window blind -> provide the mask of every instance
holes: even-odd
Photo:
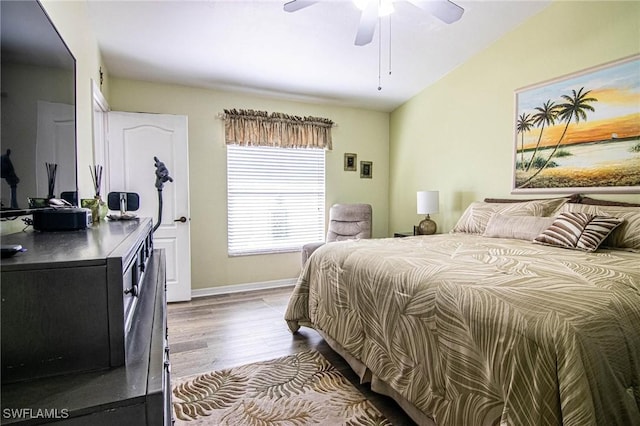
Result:
[[[228,246],[228,253],[232,256],[265,253],[297,251],[306,243],[324,240],[325,204],[325,151],[321,149],[299,149],[227,145]]]

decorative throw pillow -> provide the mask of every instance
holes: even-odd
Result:
[[[544,208],[537,204],[526,204],[528,205],[516,206],[504,206],[501,208],[497,208],[493,205],[482,205],[473,208],[473,217],[476,228],[475,232],[481,234],[485,231],[490,218],[496,213],[514,216],[544,216]]]
[[[509,216],[498,213],[494,213],[491,217],[484,232],[483,236],[495,238],[500,238],[519,239],[531,241],[546,229],[551,226],[555,219],[551,217],[525,216]]]
[[[548,199],[509,203],[498,203],[474,202],[469,205],[452,230],[452,232],[462,232],[467,233],[482,234],[485,230],[490,218],[494,213],[498,213],[511,216],[550,216],[563,204],[567,202],[567,198],[555,198]]]
[[[614,229],[622,224],[622,220],[614,217],[604,216],[595,216],[590,214],[577,212],[566,212],[561,214],[553,221],[552,225],[535,238],[533,242],[548,245],[574,249],[579,249],[591,252],[595,251],[606,238]]]
[[[566,212],[579,212],[601,216],[612,216],[623,220],[623,223],[610,234],[602,244],[602,247],[640,250],[640,207],[635,207],[588,205],[568,203],[560,207],[559,213]]]
[[[595,216],[586,226],[575,247],[587,251],[595,251],[612,232],[623,223],[623,220],[614,217],[606,216]]]
[[[514,203],[508,204],[496,203],[472,202],[465,211],[451,232],[459,232],[477,234],[482,234],[485,230],[490,217],[495,213],[502,213],[514,216],[542,216],[543,210],[541,206],[535,204],[525,203]]]

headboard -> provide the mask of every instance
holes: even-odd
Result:
[[[640,207],[640,204],[616,201],[597,199],[578,194],[572,194],[563,198],[567,198],[569,203],[583,204],[590,205],[612,206],[635,207]],[[483,202],[492,203],[505,203],[524,202],[541,200],[540,198],[536,199],[517,199],[495,198],[485,198]]]

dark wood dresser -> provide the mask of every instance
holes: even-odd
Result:
[[[0,423],[26,425],[51,423],[65,425],[171,425],[171,395],[167,338],[164,252],[153,248],[151,219],[143,218],[135,221],[105,222],[85,230],[64,232],[41,232],[31,231],[2,236],[2,244],[21,244],[27,251],[1,261],[1,314],[2,378]]]

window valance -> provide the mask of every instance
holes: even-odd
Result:
[[[281,113],[269,113],[264,111],[224,109],[225,129],[225,143],[246,146],[264,146],[288,148],[317,148],[332,149],[332,143],[331,130],[334,123],[330,119],[315,117],[302,117],[289,115]]]

